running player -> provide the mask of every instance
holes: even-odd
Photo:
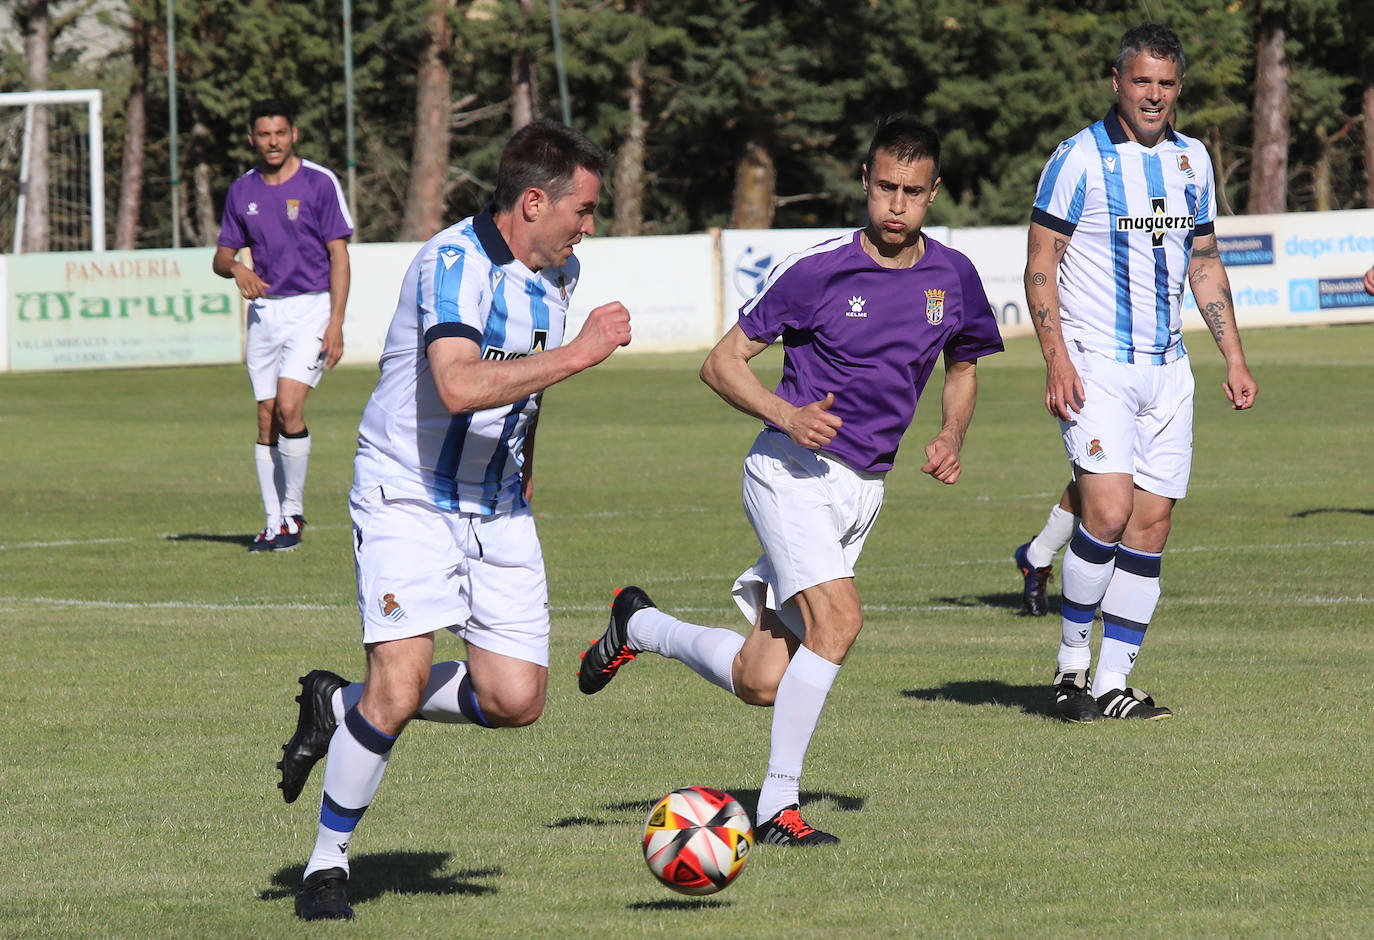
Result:
[[[1063,562],[1061,641],[1052,695],[1062,717],[1073,722],[1110,718],[1166,719],[1173,713],[1127,683],[1160,595],[1161,556],[1171,527],[1172,505],[1186,494],[1191,465],[1194,382],[1180,329],[1184,276],[1228,368],[1223,390],[1235,410],[1250,409],[1258,392],[1238,335],[1230,287],[1214,234],[1216,195],[1211,161],[1201,142],[1174,131],[1174,114],[1187,69],[1181,42],[1168,26],[1149,24],[1130,29],[1121,39],[1112,77],[1117,100],[1104,118],[1061,143],[1043,170],[1031,218],[1025,279],[1030,312],[1047,366],[1045,406],[1058,420],[1077,483],[1082,515]],[[1089,689],[1090,634],[1100,604],[1104,629],[1096,670]]]
[[[734,598],[753,628],[747,637],[733,630],[685,623],[657,609],[643,590],[629,586],[616,595],[607,632],[583,654],[578,683],[585,694],[597,693],[634,654],[648,650],[677,660],[747,703],[774,707],[768,764],[756,811],[756,838],[763,843],[807,846],[839,842],[837,837],[806,824],[799,811],[802,763],[831,687],[863,623],[854,577],[855,563],[882,504],[884,482],[935,363],[943,356],[942,427],[925,449],[924,471],[946,485],[956,483],[963,470],[959,455],[976,402],[976,360],[1002,350],[997,324],[979,277],[967,258],[923,234],[922,225],[939,188],[940,140],[933,129],[908,117],[881,123],[861,171],[869,218],[866,228],[793,255],[776,268],[702,366],[702,377],[726,402],[765,423],[744,463],[744,508],[764,550],[757,563],[734,582]],[[785,341],[784,373],[775,393],[761,384],[748,362],[780,338]]]
[[[255,102],[250,111],[250,144],[259,157],[259,165],[236,180],[227,192],[213,268],[220,276],[234,279],[243,297],[250,301],[247,321],[246,360],[257,408],[258,431],[254,457],[267,523],[249,547],[250,552],[290,550],[300,543],[305,524],[303,494],[312,442],[305,420],[305,399],[320,380],[324,368],[333,368],[343,352],[343,326],[350,274],[347,242],[354,228],[339,182],[331,171],[294,154],[298,133],[290,106],[274,98]],[[237,259],[239,250],[250,249],[252,266]]]
[[[336,674],[317,669],[303,678],[297,731],[283,750],[281,790],[293,802],[315,762],[327,752],[317,838],[295,901],[303,919],[352,919],[346,893],[352,833],[376,793],[396,738],[413,717],[488,727],[521,727],[537,720],[544,705],[550,628],[544,565],[530,505],[535,424],[543,389],[601,362],[630,340],[629,314],[618,301],[594,308],[577,336],[563,345],[567,305],[580,273],[573,247],[592,230],[606,155],[576,130],[542,120],[517,131],[503,149],[492,205],[441,232],[424,245],[406,272],[381,359],[381,376],[361,419],[350,506],[366,669],[365,683],[348,685]],[[467,660],[432,664],[435,632],[448,628],[467,642]]]

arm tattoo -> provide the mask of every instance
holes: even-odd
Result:
[[[1060,238],[1056,238],[1054,242],[1054,253],[1057,255],[1061,255],[1067,247],[1068,239]]]
[[[1047,280],[1044,274],[1037,272],[1032,278],[1032,283],[1036,286],[1043,286],[1046,284]]]
[[[1206,246],[1194,248],[1193,256],[1211,259],[1220,257],[1219,246],[1214,242]]]
[[[1050,311],[1048,305],[1042,304],[1030,311],[1031,315],[1035,321],[1039,321],[1036,324],[1039,329],[1044,330],[1049,329],[1049,321]]]

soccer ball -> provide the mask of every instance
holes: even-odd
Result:
[[[753,846],[753,833],[747,813],[730,794],[708,787],[687,787],[670,792],[655,805],[646,822],[643,839],[643,853],[649,869],[660,882],[678,892],[691,895],[707,895],[722,890],[741,872]]]

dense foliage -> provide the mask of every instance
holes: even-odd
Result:
[[[1043,161],[1059,140],[1101,115],[1111,101],[1110,66],[1121,31],[1147,18],[1167,22],[1180,33],[1190,60],[1179,128],[1208,142],[1218,168],[1223,212],[1247,212],[1256,41],[1263,22],[1281,21],[1290,70],[1291,134],[1287,169],[1289,210],[1371,205],[1361,99],[1374,91],[1374,5],[1332,0],[1236,0],[1220,5],[1187,0],[665,0],[557,0],[571,118],[610,151],[621,147],[631,118],[627,77],[634,62],[643,74],[642,232],[673,233],[729,224],[740,158],[748,146],[768,156],[774,173],[774,226],[850,225],[862,214],[856,175],[874,121],[885,113],[908,111],[932,121],[945,135],[944,194],[933,209],[932,222],[961,225],[1022,223]],[[437,2],[448,11],[454,39],[446,56],[453,86],[446,215],[465,215],[488,197],[500,144],[511,128],[512,59],[523,51],[535,61],[534,111],[546,117],[562,114],[547,0],[354,0],[357,220],[363,241],[395,239],[404,209],[425,13]],[[175,0],[180,148],[191,241],[210,239],[225,186],[253,162],[245,134],[249,102],[272,93],[298,103],[302,154],[345,173],[346,104],[340,0]],[[110,194],[117,194],[125,112],[139,21],[149,53],[148,126],[139,245],[152,247],[170,242],[165,0],[126,0],[115,15],[75,2],[52,3],[81,17],[102,17],[119,40],[92,65],[93,52],[59,44],[50,79],[55,88],[95,84],[105,89]],[[26,87],[22,47],[16,30],[0,41],[0,91]],[[613,226],[615,192],[609,192],[601,231]],[[18,20],[33,0],[4,0]]]

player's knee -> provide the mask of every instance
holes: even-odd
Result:
[[[779,680],[760,676],[752,675],[746,671],[736,672],[733,678],[734,692],[736,697],[747,704],[765,707],[771,707],[775,701]]]
[[[541,716],[544,705],[544,695],[540,693],[516,694],[507,693],[495,697],[489,702],[478,700],[484,716],[493,727],[524,727],[532,724]]]

